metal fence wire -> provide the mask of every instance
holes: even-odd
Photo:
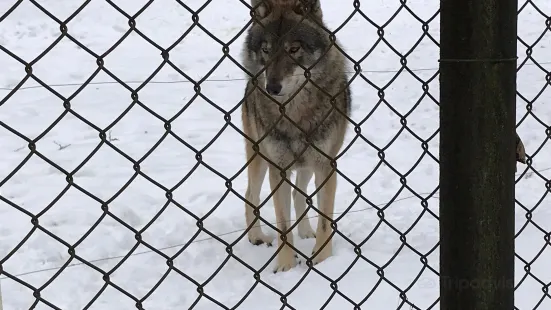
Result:
[[[283,290],[269,278],[278,252],[278,242],[274,240],[270,259],[259,268],[253,267],[234,250],[238,243],[248,243],[247,234],[253,225],[226,234],[234,234],[230,242],[205,226],[205,221],[228,195],[234,195],[256,209],[254,213],[264,230],[278,231],[278,225],[263,216],[270,210],[260,209],[271,201],[272,193],[257,206],[245,199],[245,193],[234,186],[235,179],[246,170],[251,161],[244,158],[231,158],[232,161],[243,160],[243,167],[233,175],[225,175],[210,165],[202,156],[225,130],[234,130],[253,143],[258,143],[245,135],[232,113],[242,108],[244,99],[228,111],[202,91],[205,84],[223,60],[232,62],[244,71],[248,71],[230,51],[241,49],[233,43],[246,32],[258,15],[247,0],[234,0],[251,9],[251,18],[229,42],[221,40],[200,22],[206,8],[217,5],[216,1],[207,0],[200,8],[192,8],[186,1],[174,0],[192,16],[192,23],[171,46],[161,46],[141,31],[138,19],[152,4],[153,0],[147,2],[132,15],[110,0],[104,1],[128,21],[124,35],[101,55],[71,34],[71,22],[93,2],[86,1],[65,19],[49,11],[40,1],[28,0],[59,26],[58,38],[34,59],[25,59],[0,44],[0,50],[24,66],[24,77],[12,88],[3,88],[0,110],[18,93],[29,88],[42,88],[57,97],[65,110],[42,133],[34,137],[23,134],[9,120],[0,122],[0,126],[26,143],[29,153],[6,175],[0,177],[0,199],[6,206],[23,214],[33,224],[29,232],[6,253],[0,253],[0,275],[4,290],[4,303],[11,298],[5,283],[12,282],[24,287],[32,303],[29,308],[65,308],[53,301],[43,292],[69,268],[76,265],[84,265],[94,270],[96,275],[104,280],[104,284],[85,305],[85,309],[97,306],[97,301],[106,290],[116,290],[132,301],[137,309],[145,309],[148,298],[158,291],[169,274],[177,274],[194,284],[197,294],[189,309],[206,299],[212,302],[210,309],[235,309],[254,296],[257,287],[265,287],[279,296],[279,309],[307,309],[292,303],[292,295],[297,294],[306,278],[313,273],[320,277],[320,286],[329,286],[332,294],[313,297],[321,300],[322,308],[330,309],[333,298],[345,299],[353,309],[363,309],[383,285],[393,287],[397,303],[384,308],[411,309],[439,309],[439,297],[424,306],[414,301],[412,289],[429,273],[438,278],[437,261],[429,256],[438,251],[438,241],[427,251],[415,249],[408,235],[424,215],[438,219],[437,211],[429,206],[429,200],[438,196],[438,186],[426,193],[418,193],[407,179],[424,157],[438,163],[438,153],[428,145],[438,137],[438,129],[428,137],[419,136],[408,122],[408,116],[419,108],[422,98],[428,98],[438,106],[438,95],[428,84],[437,80],[438,70],[427,77],[408,64],[408,58],[426,38],[438,47],[439,41],[429,30],[438,23],[438,10],[428,19],[418,16],[405,0],[400,0],[399,10],[383,24],[376,23],[369,15],[368,5],[352,0],[342,4],[343,9],[351,12],[340,28],[332,30],[324,28],[331,41],[353,66],[348,82],[363,83],[378,93],[378,101],[371,112],[358,122],[345,115],[353,132],[353,139],[341,149],[337,157],[331,159],[334,173],[354,188],[354,197],[349,206],[329,219],[333,237],[349,244],[355,255],[343,272],[328,275],[320,265],[313,265],[311,253],[293,246],[306,271],[291,288]],[[551,244],[549,227],[541,224],[535,213],[550,206],[544,202],[551,189],[551,182],[544,169],[535,167],[535,162],[551,135],[550,121],[539,115],[537,104],[551,97],[543,92],[551,85],[551,73],[545,65],[551,63],[535,57],[533,51],[542,44],[550,45],[551,13],[534,0],[519,3],[518,15],[530,9],[531,14],[538,14],[546,21],[540,25],[541,36],[531,43],[518,36],[518,44],[525,49],[518,59],[518,72],[528,66],[536,68],[542,87],[533,98],[518,91],[518,106],[525,105],[524,115],[517,115],[517,129],[529,120],[538,122],[545,136],[540,145],[527,145],[526,163],[517,170],[517,187],[527,178],[537,179],[544,187],[540,196],[527,202],[516,199],[516,212],[524,215],[527,221],[517,229],[517,241],[527,229],[541,232],[541,249],[526,258],[516,253],[517,264],[524,268],[516,273],[515,289],[518,293],[527,282],[535,283],[542,291],[523,291],[523,300],[529,300],[530,309],[546,309],[551,301],[549,290],[551,278],[538,273],[532,266]],[[46,83],[32,69],[63,40],[70,40],[95,60],[97,67],[90,77],[68,96],[55,89],[56,85]],[[52,161],[36,144],[67,116],[73,116],[96,131],[99,143],[76,168],[70,170]],[[66,187],[39,212],[31,212],[22,199],[6,196],[1,190],[29,161],[38,158],[65,176]],[[42,219],[69,190],[76,190],[95,201],[103,215],[75,242],[68,242],[42,223]],[[106,74],[130,94],[131,104],[108,126],[99,126],[79,113],[71,104],[74,98],[95,83],[93,79],[101,73]],[[109,148],[124,157],[135,173],[110,199],[103,199],[74,180],[76,175],[102,148]],[[142,158],[131,157],[118,147],[111,135],[111,129],[138,105],[164,124],[164,135]],[[137,35],[158,50],[160,65],[144,82],[125,81],[113,73],[104,60],[131,35]],[[138,176],[146,180],[154,187],[164,193],[167,202],[144,227],[138,229],[112,211],[111,204]],[[169,118],[163,117],[140,98],[140,90],[154,82],[155,75],[165,66],[170,67],[193,86],[195,94],[182,109]],[[174,138],[195,154],[196,166],[171,186],[161,183],[141,169],[143,163],[168,136]],[[221,60],[200,79],[194,79],[172,60],[173,50],[193,30],[199,29],[219,44]],[[172,129],[172,124],[196,99],[202,99],[221,113],[221,130],[200,150]],[[225,193],[207,214],[197,214],[176,199],[172,193],[188,181],[196,167],[207,168],[225,182]],[[89,260],[79,254],[79,246],[106,219],[113,219],[134,235],[135,245],[124,255]],[[30,269],[25,272],[12,272],[7,266],[17,260],[17,253],[33,235],[40,232],[46,234],[66,249],[70,257],[62,266]],[[147,292],[139,295],[124,288],[112,276],[132,257],[144,253],[156,254],[166,262],[165,273]],[[194,236],[185,236],[186,243],[159,248],[144,236],[145,232],[163,213],[169,205],[174,205],[193,218],[198,229]],[[255,282],[235,304],[225,304],[208,292],[207,286],[230,260],[247,268]],[[190,272],[180,269],[174,261],[184,255],[191,245],[208,239],[225,247],[227,256],[219,267],[209,272],[204,281],[197,280]],[[360,16],[376,29],[378,39],[374,47],[358,60],[347,54],[345,48],[338,46],[339,31],[353,18]],[[379,164],[360,182],[350,179],[336,164],[349,149],[359,142],[370,144],[379,158]],[[384,146],[374,145],[360,128],[383,105],[398,117],[401,130]],[[407,53],[399,52],[385,37],[386,29],[395,22],[399,12],[406,12],[416,19],[423,33]],[[386,85],[380,86],[369,78],[365,60],[379,44],[388,47],[399,59],[400,67]],[[409,171],[400,171],[386,158],[385,153],[402,132],[408,132],[417,142],[423,153]],[[422,95],[407,113],[399,112],[387,99],[392,83],[403,74],[414,76],[422,90]],[[389,202],[375,203],[362,191],[362,187],[383,166],[391,170],[400,181],[400,188]],[[373,231],[354,241],[344,232],[340,223],[343,217],[362,210],[352,209],[359,200],[376,212],[377,219]],[[393,238],[398,238],[402,246],[384,263],[373,261],[362,248],[370,239],[375,231],[384,226]],[[339,284],[353,272],[352,268],[360,260],[375,268],[376,272],[362,276],[377,278],[376,284],[360,298],[349,297]],[[422,265],[412,282],[397,284],[387,274],[397,256],[404,248],[414,253]],[[401,199],[414,200],[424,209],[408,229],[397,228],[387,211]],[[306,193],[286,176],[285,181],[306,198],[306,211],[315,214],[320,211],[314,202],[316,193]],[[47,271],[54,272],[47,281],[38,285],[27,276]],[[0,28],[5,20],[26,1],[18,0],[0,16]],[[116,266],[105,268],[100,264],[106,260],[117,260]],[[11,219],[0,218],[0,230]],[[169,247],[178,250],[170,256],[165,251]],[[38,86],[27,86],[30,81],[37,82]],[[250,246],[247,251],[258,251],[257,247]],[[256,149],[259,157],[270,160]],[[199,234],[207,234],[207,239],[198,238]],[[325,92],[330,99],[338,96]],[[534,134],[521,131],[520,136]],[[145,251],[139,252],[137,247],[146,247]],[[400,198],[402,191],[410,196]],[[313,83],[308,72],[305,77]],[[362,40],[360,33],[355,40]],[[103,304],[103,308],[115,305]],[[529,309],[525,306],[514,309]],[[432,289],[437,293],[438,285]]]

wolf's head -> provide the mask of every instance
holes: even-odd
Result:
[[[262,25],[255,23],[249,30],[246,37],[246,66],[254,75],[264,68],[267,68],[262,74],[264,85],[260,85],[272,96],[283,96],[293,94],[306,80],[303,67],[308,68],[315,65],[310,71],[313,75],[322,71],[324,66],[322,56],[330,46],[329,35],[315,23],[306,19],[292,11],[276,12],[271,13],[260,21]]]

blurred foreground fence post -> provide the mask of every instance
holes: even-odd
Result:
[[[440,257],[440,302],[442,310],[514,310],[514,205],[516,65],[517,47],[517,0],[441,0],[440,61]]]

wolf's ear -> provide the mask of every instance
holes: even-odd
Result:
[[[254,9],[255,7],[255,12],[258,18],[261,19],[266,18],[264,17],[268,16],[272,9],[271,4],[269,0],[251,0],[251,5]]]
[[[303,16],[309,13],[310,16],[317,18],[321,20],[323,16],[319,0],[296,0],[293,10],[296,14]]]
[[[320,3],[320,0],[251,0],[251,6],[254,8],[259,19],[265,18],[267,16],[275,9],[273,8],[278,8],[283,10],[290,9],[296,14],[303,16],[309,13],[310,16],[317,18],[321,20],[323,16]]]

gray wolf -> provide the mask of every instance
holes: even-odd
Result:
[[[248,79],[242,111],[243,131],[247,137],[245,141],[248,181],[246,193],[245,214],[249,241],[255,245],[266,244],[270,246],[274,239],[263,232],[254,210],[260,204],[260,193],[264,178],[268,174],[278,229],[278,252],[274,272],[287,271],[298,264],[297,256],[293,247],[293,235],[290,229],[290,206],[292,197],[297,218],[304,216],[298,223],[298,235],[302,238],[315,238],[312,263],[316,265],[332,255],[332,224],[336,189],[337,185],[334,159],[343,145],[351,107],[351,94],[347,82],[344,55],[331,43],[330,36],[318,23],[327,28],[323,23],[319,7],[312,15],[297,7],[285,8],[273,4],[283,0],[275,0],[263,7],[258,18],[247,31],[244,45],[243,62],[247,70],[258,77]],[[313,175],[317,191],[318,223],[315,233],[305,213],[307,203],[304,194]],[[296,171],[295,188],[290,185],[291,171]],[[306,77],[304,68],[309,69],[310,82]],[[257,4],[260,0],[251,0]]]

